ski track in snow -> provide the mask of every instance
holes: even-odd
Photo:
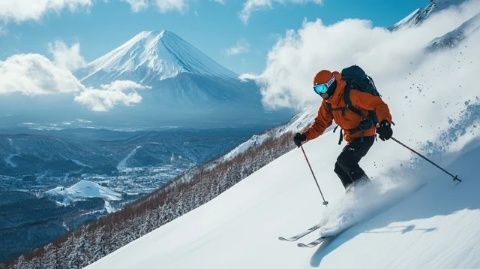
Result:
[[[16,168],[17,166],[12,160],[14,157],[19,156],[22,154],[18,153],[18,148],[14,146],[13,139],[11,138],[7,138],[8,142],[10,146],[11,147],[15,149],[16,153],[12,153],[7,156],[4,160],[7,164],[13,168]]]
[[[120,171],[127,169],[127,161],[133,156],[134,156],[138,149],[142,148],[142,146],[137,146],[131,151],[130,151],[128,155],[118,163],[117,168]]]
[[[13,168],[17,167],[17,165],[12,161],[12,157],[13,158],[17,156],[20,156],[20,154],[16,153],[15,154],[11,154],[4,159],[6,163],[12,167]]]

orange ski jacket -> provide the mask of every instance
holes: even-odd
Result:
[[[350,97],[352,105],[361,111],[362,117],[349,109],[344,109],[346,105],[344,98],[344,91],[346,83],[341,77],[341,73],[334,72],[336,77],[337,85],[333,95],[329,98],[323,100],[314,123],[308,128],[304,130],[307,140],[311,140],[319,136],[324,133],[325,129],[331,125],[333,120],[344,132],[344,139],[349,143],[356,138],[364,136],[374,136],[376,132],[376,125],[364,130],[351,130],[358,127],[361,121],[367,118],[369,111],[374,111],[379,122],[386,120],[392,124],[392,117],[386,103],[384,103],[380,96],[376,96],[371,94],[354,89],[350,89]],[[326,103],[329,103],[332,109],[328,109]]]

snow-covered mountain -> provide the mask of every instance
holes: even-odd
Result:
[[[46,192],[46,194],[55,198],[59,204],[67,206],[74,202],[78,201],[82,201],[91,198],[101,198],[107,203],[111,201],[121,200],[121,194],[109,189],[109,188],[99,185],[98,183],[86,180],[82,180],[67,188],[63,187],[57,187]],[[108,207],[107,210],[111,210]]]
[[[473,11],[467,12],[472,14],[463,21],[459,26],[431,41],[429,46],[425,49],[429,51],[434,51],[440,49],[446,49],[454,47],[474,32],[480,30],[480,13]],[[390,28],[392,30],[398,30],[417,26],[423,23],[434,14],[444,11],[451,7],[460,8],[464,4],[471,1],[463,0],[431,0],[430,4],[424,8],[418,9],[413,12]]]
[[[238,78],[236,74],[220,65],[196,48],[172,32],[164,30],[165,31],[145,31],[138,34],[124,44],[101,57],[93,61],[82,71],[81,81],[88,84],[111,81],[119,79],[126,80],[131,80],[146,84],[157,81],[175,77],[181,73],[188,73],[232,79]]]
[[[472,12],[472,15],[465,20],[462,24],[448,32],[434,39],[426,49],[428,51],[434,51],[440,49],[448,49],[454,47],[474,32],[480,30],[480,13]],[[430,4],[424,8],[417,9],[409,15],[395,24],[395,25],[389,28],[391,30],[395,30],[404,29],[417,26],[424,22],[434,14],[444,11],[451,7],[459,8],[463,4],[469,2],[468,0],[431,0]]]
[[[426,20],[433,14],[439,12],[448,8],[452,6],[457,6],[461,4],[467,0],[430,0],[430,4],[423,8],[419,8],[415,10],[410,14],[406,17],[395,24],[391,29],[394,30],[409,27],[413,27],[423,23]]]
[[[444,35],[433,40],[430,45],[427,49],[431,51],[433,50],[445,48],[452,48],[456,46],[467,37],[472,33],[480,30],[480,13],[471,18],[455,29],[449,32]]]

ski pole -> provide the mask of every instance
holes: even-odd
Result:
[[[316,184],[318,188],[321,195],[323,201],[323,205],[327,206],[328,205],[328,201],[326,201],[316,178],[314,173],[307,156],[303,148],[303,146],[300,146],[304,155],[304,156],[312,174]]]
[[[457,181],[461,182],[462,180],[458,178],[458,175],[455,175],[455,176],[449,172],[432,161],[426,157],[409,147],[395,138],[393,137],[391,137],[391,139],[404,147],[415,153],[427,161],[441,170],[450,176],[453,177],[453,181]]]

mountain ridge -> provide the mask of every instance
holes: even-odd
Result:
[[[421,24],[433,14],[439,12],[448,8],[452,6],[458,6],[467,1],[468,0],[430,0],[430,3],[426,7],[422,8],[418,8],[412,12],[407,16],[398,22],[389,29],[393,30],[397,30],[403,28],[409,27],[416,26]]]

